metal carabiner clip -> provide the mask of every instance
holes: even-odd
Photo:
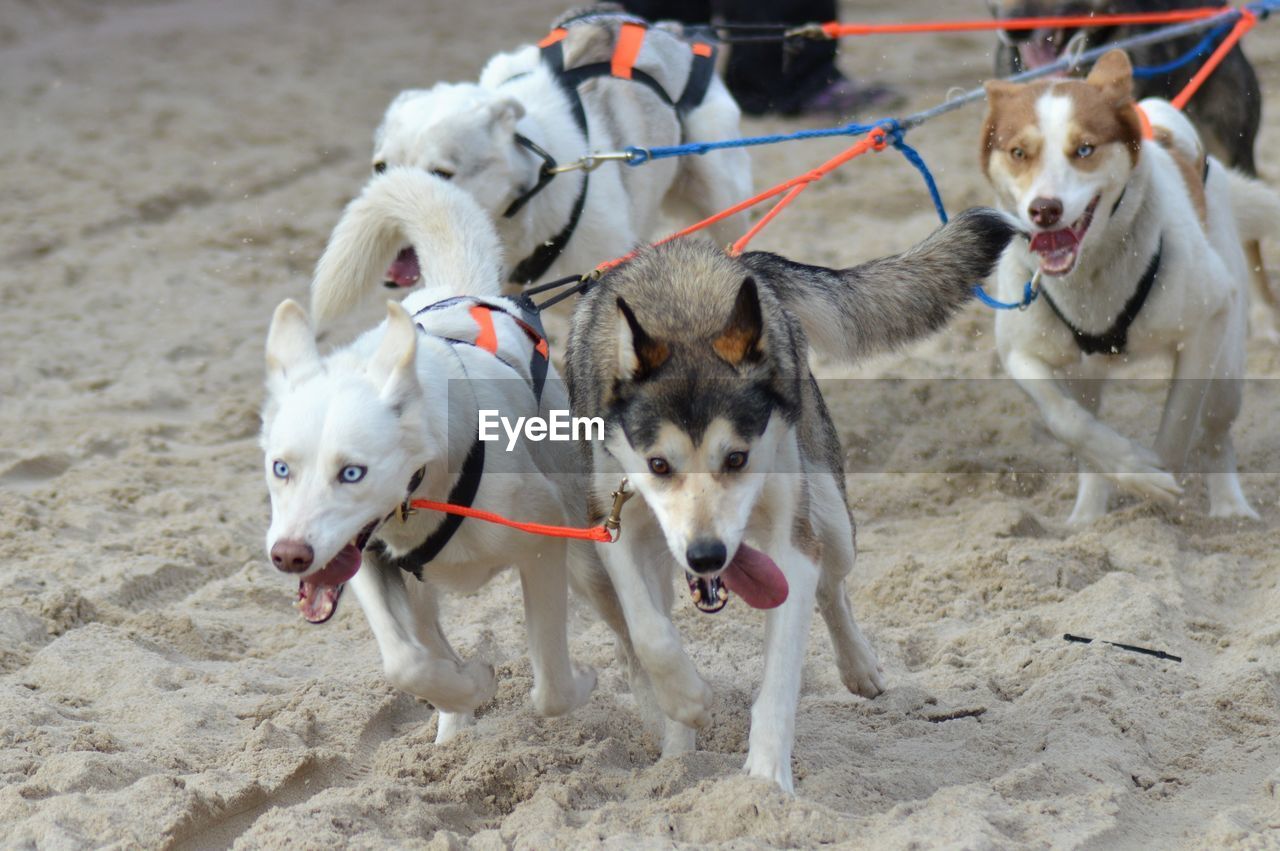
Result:
[[[625,476],[621,481],[617,490],[612,492],[613,501],[610,513],[603,523],[604,528],[611,533],[611,542],[615,543],[620,539],[621,531],[621,511],[624,504],[634,495],[633,491],[627,490],[628,480]]]

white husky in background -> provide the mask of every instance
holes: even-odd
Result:
[[[1182,492],[1178,480],[1197,453],[1203,460],[1212,516],[1257,517],[1240,488],[1230,429],[1241,405],[1248,271],[1241,241],[1259,239],[1280,217],[1280,205],[1268,189],[1207,157],[1192,124],[1165,101],[1149,99],[1134,108],[1130,62],[1124,53],[1114,50],[1100,60],[1086,80],[988,84],[989,106],[981,147],[982,164],[1002,204],[1031,234],[1030,243],[1005,253],[996,283],[1003,299],[1017,300],[1026,281],[1038,270],[1043,279],[1042,297],[1027,310],[1003,312],[996,317],[996,342],[1003,365],[1037,404],[1050,430],[1080,458],[1079,488],[1071,522],[1086,523],[1106,513],[1113,484],[1147,498],[1171,502]],[[1174,371],[1153,451],[1116,431],[1097,418],[1102,378],[1131,358],[1170,356]],[[1144,113],[1155,137],[1144,141]]]
[[[469,723],[472,711],[495,694],[494,669],[483,661],[463,661],[450,646],[438,621],[437,589],[473,592],[508,565],[520,571],[537,710],[549,716],[566,712],[586,701],[596,681],[592,670],[571,665],[566,638],[566,574],[573,557],[592,557],[585,545],[567,547],[563,539],[530,536],[503,527],[427,511],[398,516],[397,508],[415,498],[467,502],[475,508],[546,524],[579,525],[586,512],[583,494],[570,473],[582,465],[573,443],[520,441],[511,451],[485,450],[475,436],[479,409],[497,409],[510,418],[569,408],[562,382],[539,379],[539,335],[521,321],[516,305],[498,296],[501,249],[488,219],[465,192],[415,169],[396,169],[374,180],[346,210],[317,269],[316,290],[376,284],[377,276],[405,237],[433,256],[426,287],[399,304],[389,303],[387,320],[342,349],[322,358],[302,307],[286,300],[275,311],[267,343],[267,391],[262,442],[272,513],[266,546],[276,568],[299,577],[299,606],[305,618],[319,624],[333,615],[344,583],[351,581],[381,650],[386,674],[394,685],[435,705],[441,712],[437,742]],[[439,298],[465,296],[435,308]]]
[[[569,16],[561,22],[564,38],[544,48],[532,45],[492,57],[476,83],[440,83],[429,89],[404,91],[392,101],[374,139],[374,171],[404,165],[424,169],[463,188],[494,218],[508,263],[502,278],[517,284],[586,272],[656,234],[664,206],[685,221],[708,216],[751,194],[750,159],[744,150],[719,151],[708,155],[655,161],[635,169],[615,162],[592,172],[568,171],[543,182],[549,159],[562,165],[598,151],[618,151],[629,145],[674,145],[687,140],[724,139],[739,137],[739,108],[716,73],[709,46],[688,43],[664,27],[646,28],[634,60],[634,78],[624,80],[605,71],[589,78],[573,77],[584,68],[610,69],[625,26],[640,27],[632,16],[607,11]],[[413,287],[420,275],[419,252],[408,241],[386,272],[387,283]],[[721,245],[742,234],[744,219],[738,215],[716,225],[711,233]],[[321,306],[320,324],[349,309],[350,301]],[[700,97],[682,100],[691,79],[701,79]]]

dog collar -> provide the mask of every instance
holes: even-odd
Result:
[[[539,169],[536,181],[532,187],[522,192],[508,207],[502,214],[504,218],[511,218],[550,183],[558,173],[558,163],[546,150],[522,134],[516,133],[514,137],[515,143],[536,155],[543,161]]]
[[[1161,233],[1156,250],[1136,288],[1111,326],[1102,334],[1091,334],[1080,329],[1069,320],[1053,300],[1047,288],[1042,293],[1054,312],[1073,334],[1077,346],[1086,354],[1121,354],[1126,349],[1128,332],[1149,295],[1158,275],[1162,258],[1163,238]]]

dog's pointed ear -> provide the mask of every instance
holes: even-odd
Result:
[[[983,84],[987,97],[988,103],[991,104],[1015,95],[1022,89],[1022,85],[1002,80],[990,80]]]
[[[714,351],[730,365],[736,366],[757,361],[763,353],[764,335],[763,314],[757,284],[753,277],[748,276],[742,282],[727,321],[719,335],[712,343]]]
[[[397,301],[389,300],[387,304],[387,316],[384,335],[375,354],[369,364],[368,373],[374,384],[380,387],[380,396],[395,408],[401,408],[406,401],[421,390],[416,373],[417,336],[416,326],[408,313]]]
[[[275,309],[268,334],[266,348],[266,366],[268,379],[271,383],[292,381],[319,365],[320,358],[313,332],[303,307],[292,299],[286,299]]]
[[[664,343],[654,339],[643,329],[631,308],[621,296],[616,301],[618,310],[617,329],[617,342],[618,372],[620,377],[633,380],[643,380],[664,363],[670,355],[669,347]]]
[[[1086,79],[1087,83],[1101,90],[1110,103],[1116,106],[1128,105],[1133,99],[1133,75],[1131,62],[1128,56],[1123,50],[1116,49],[1107,52],[1096,63]]]
[[[513,133],[517,123],[525,114],[525,108],[520,101],[512,97],[501,97],[491,102],[488,107],[492,124],[499,134],[508,135]]]

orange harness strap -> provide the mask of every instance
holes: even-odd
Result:
[[[642,25],[633,23],[624,23],[620,29],[611,62],[611,72],[612,76],[628,80],[632,79],[632,72],[643,44],[646,32],[646,27]]]
[[[546,48],[564,39],[567,34],[567,30],[562,27],[553,30],[536,45],[540,48]]]
[[[486,305],[478,304],[470,308],[469,313],[479,327],[475,345],[491,354],[497,355],[498,343],[492,315],[492,309]]]
[[[1141,106],[1135,102],[1133,108],[1139,119],[1142,130],[1142,138],[1149,141],[1154,139],[1154,131],[1149,116]]]

